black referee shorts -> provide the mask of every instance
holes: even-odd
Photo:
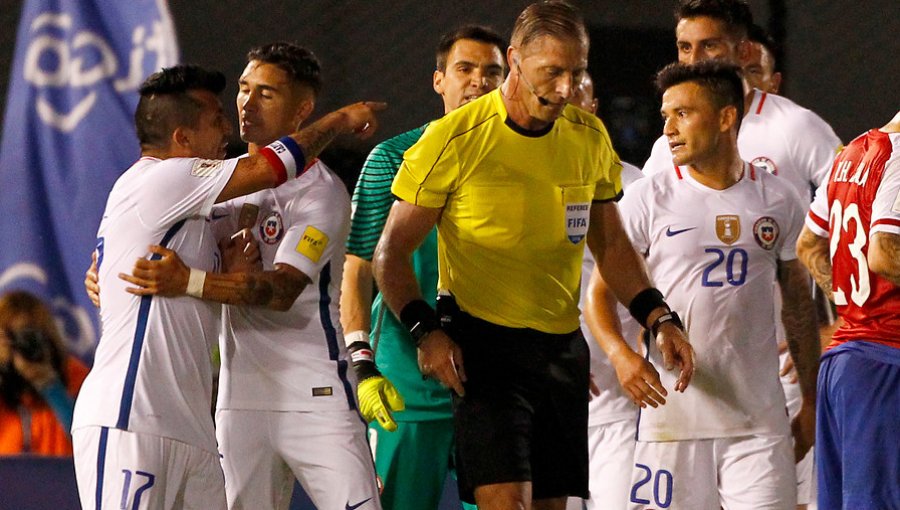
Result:
[[[453,395],[458,481],[461,499],[474,504],[474,489],[479,486],[498,483],[531,481],[533,500],[569,496],[588,497],[587,419],[589,394],[589,351],[580,330],[567,334],[549,334],[533,330],[502,327],[457,311],[452,321],[451,336],[462,348],[466,378],[464,398]]]

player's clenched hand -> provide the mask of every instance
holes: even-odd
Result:
[[[659,374],[652,364],[630,349],[623,349],[610,358],[620,384],[625,392],[637,406],[645,408],[649,405],[655,407],[665,404],[665,397],[667,393],[660,380]]]
[[[262,270],[262,263],[258,245],[248,227],[237,232],[229,238],[222,239],[219,243],[219,248],[222,255],[222,260],[223,272],[249,272]]]
[[[97,264],[97,253],[95,250],[92,254],[92,260],[90,265],[85,274],[84,284],[87,295],[96,308],[100,308],[100,299],[99,292],[100,292],[98,271]]]
[[[393,431],[397,430],[397,425],[391,413],[405,410],[405,403],[402,397],[391,382],[381,374],[361,381],[358,386],[357,393],[360,405],[360,411],[364,420],[368,423],[376,419],[384,430]]]
[[[593,398],[601,394],[601,390],[595,381],[593,373],[589,373],[589,400],[593,400]]]
[[[158,245],[151,245],[148,250],[160,258],[148,260],[143,258],[137,259],[130,275],[121,273],[117,276],[121,279],[138,287],[125,288],[128,293],[139,295],[180,296],[186,292],[190,274],[190,270],[181,260],[175,252]]]
[[[337,111],[338,114],[342,114],[346,130],[350,133],[355,133],[359,138],[363,139],[370,138],[378,128],[378,122],[375,112],[381,111],[387,109],[387,104],[382,102],[363,101],[346,106]]]
[[[814,444],[815,440],[816,416],[815,403],[811,402],[804,398],[804,400],[798,413],[793,419],[791,424],[792,434],[794,441],[794,446],[795,462],[800,462],[808,453]]]
[[[788,345],[786,339],[778,343],[778,352],[781,354],[788,352],[788,354],[779,372],[780,377],[790,376],[788,381],[792,384],[796,384],[799,379],[791,356],[788,350]]]
[[[676,366],[681,369],[675,385],[675,391],[683,392],[689,384],[694,372],[694,353],[685,332],[671,322],[665,322],[659,326],[656,342],[663,359],[666,370],[673,370]]]
[[[437,329],[428,333],[419,344],[418,353],[418,365],[423,376],[437,379],[444,386],[454,391],[460,396],[464,396],[465,392],[462,383],[466,381],[461,348],[443,330]]]

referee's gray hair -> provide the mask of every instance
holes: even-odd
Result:
[[[582,14],[576,7],[564,0],[545,0],[530,5],[519,15],[514,26],[511,38],[511,44],[516,47],[523,48],[538,37],[545,36],[550,36],[560,39],[574,39],[580,41],[587,49],[589,45],[589,38]]]

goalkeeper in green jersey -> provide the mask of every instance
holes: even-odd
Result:
[[[341,302],[341,321],[359,380],[358,397],[363,417],[370,422],[370,441],[375,454],[376,471],[383,481],[382,505],[385,510],[432,510],[438,506],[453,454],[453,421],[449,391],[434,380],[423,380],[418,369],[416,347],[407,330],[383,304],[380,295],[373,297],[372,257],[394,200],[391,184],[403,160],[403,153],[419,139],[427,126],[422,126],[401,134],[376,146],[368,156],[354,191],[352,225],[348,241]],[[447,113],[497,88],[505,76],[506,41],[492,30],[481,26],[467,25],[443,36],[437,48],[433,88],[442,98]],[[413,265],[423,296],[434,307],[438,275],[436,230],[432,232],[413,256]]]

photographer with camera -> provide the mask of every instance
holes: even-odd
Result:
[[[60,456],[72,456],[70,431],[75,396],[88,372],[87,367],[66,352],[50,310],[39,298],[26,292],[14,291],[0,297],[0,455],[29,454]]]

